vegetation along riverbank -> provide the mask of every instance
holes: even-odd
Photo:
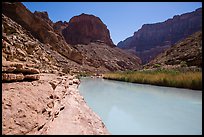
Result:
[[[148,84],[163,86],[173,87],[182,88],[187,88],[197,90],[201,90],[202,88],[202,72],[200,71],[190,71],[184,72],[176,70],[153,70],[155,71],[149,70],[144,70],[142,71],[134,71],[116,72],[112,72],[103,74],[103,78],[106,79],[122,81],[135,83]]]

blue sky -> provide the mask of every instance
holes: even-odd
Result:
[[[202,7],[202,2],[22,2],[31,12],[38,11],[47,11],[50,19],[54,22],[61,21],[68,21],[74,16],[82,14],[80,13],[92,14],[99,17],[108,28],[110,32],[112,40],[116,44],[122,40],[126,39],[128,37],[133,36],[134,32],[141,28],[143,24],[147,24],[161,22],[173,17],[175,15],[179,15],[184,13],[193,11],[198,8]]]

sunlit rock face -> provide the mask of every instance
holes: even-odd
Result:
[[[55,32],[52,26],[47,14],[45,13],[37,12],[34,14],[27,9],[22,3],[18,2],[13,3],[5,2],[4,2],[2,6],[3,8],[2,10],[4,15],[5,15],[10,18],[14,21],[21,25],[22,27],[29,31],[32,35],[33,36],[41,42],[45,44],[50,44],[52,47],[54,49],[61,54],[66,57],[71,59],[70,55],[72,50],[70,46],[64,41],[63,37],[62,37],[56,33]]]
[[[74,16],[74,17],[70,19],[68,27],[66,29],[62,30],[62,33],[67,43],[74,45],[79,44],[88,44],[91,42],[99,42],[104,43],[112,47],[114,47],[115,46],[111,40],[109,30],[108,30],[106,25],[97,17],[93,15],[83,14],[82,14],[78,16]]]
[[[40,72],[50,72],[57,73],[62,71],[65,73],[73,72],[74,73],[83,72],[102,73],[107,71],[128,70],[137,70],[140,66],[140,59],[135,55],[130,54],[116,47],[111,40],[109,32],[107,28],[97,16],[83,14],[73,17],[69,22],[63,21],[65,22],[59,21],[54,23],[50,20],[47,12],[42,12],[36,11],[33,13],[28,10],[23,4],[18,2],[15,3],[3,2],[2,27],[2,59],[7,61],[36,63]],[[71,42],[76,44],[75,46],[70,44],[65,40],[66,36],[71,37]],[[62,32],[72,29],[68,31],[69,35],[62,35]],[[73,35],[76,33],[77,31],[77,35]],[[82,44],[77,44],[78,43],[84,43]]]
[[[133,36],[126,39],[126,40],[119,42],[117,46],[120,48],[128,50],[134,50],[136,54],[140,57],[143,63],[147,63],[148,62],[155,57],[160,53],[177,42],[200,30],[202,29],[202,8],[200,8],[192,12],[174,16],[174,17],[163,22],[152,24],[144,24],[141,29],[140,29],[136,32],[135,32]]]

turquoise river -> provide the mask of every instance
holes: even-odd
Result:
[[[102,79],[98,78],[81,78],[81,83],[79,87],[80,93],[82,95],[89,106],[96,114],[98,114],[111,134],[116,135],[130,135],[132,134],[139,135],[202,135],[202,91],[193,90],[176,88],[164,87],[150,85],[129,83]]]

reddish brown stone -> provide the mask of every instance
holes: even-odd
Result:
[[[40,75],[36,74],[32,74],[30,75],[24,75],[24,80],[39,80],[40,79]]]
[[[36,13],[37,15],[34,14],[27,9],[22,3],[18,2],[11,3],[9,2],[3,2],[2,4],[3,10],[2,8],[3,14],[4,14],[22,26],[22,27],[31,32],[32,35],[41,42],[45,44],[50,44],[52,47],[54,49],[64,56],[68,58],[70,57],[71,51],[71,47],[65,42],[63,38],[56,33],[55,34],[54,30],[50,24],[46,21],[48,17],[48,15],[42,14],[38,12]],[[41,17],[38,16],[43,16],[41,19]],[[43,17],[45,18],[43,19],[42,19]]]
[[[165,68],[166,70],[166,67],[172,69],[171,67],[174,66],[187,67],[194,66],[194,67],[196,66],[201,68],[202,66],[202,31],[199,31],[197,32],[183,40],[174,45],[173,46],[162,53],[161,53],[155,58],[149,62],[146,66],[147,68],[151,68],[156,67],[155,64],[160,64],[160,66]]]
[[[110,46],[113,47],[115,46],[111,40],[109,30],[108,30],[106,25],[97,17],[93,15],[84,14],[84,13],[78,16],[74,16],[69,22],[69,23],[68,27],[61,31],[67,43],[74,45],[79,44],[88,44],[91,42],[97,42],[99,41],[105,43]]]
[[[53,26],[53,24],[51,20],[50,20],[47,12],[45,11],[43,12],[35,11],[34,14],[39,17],[43,19],[45,21],[51,26]]]
[[[68,26],[68,22],[64,21],[65,22],[59,21],[55,23],[54,23],[53,27],[55,31],[61,34],[63,29],[67,27]]]
[[[2,73],[2,81],[10,82],[15,81],[22,81],[24,79],[24,75],[22,73],[18,74],[6,73]]]
[[[133,36],[126,39],[125,40],[118,43],[117,46],[123,49],[134,50],[136,53],[141,59],[143,63],[146,63],[155,57],[165,49],[173,45],[179,41],[187,37],[200,30],[202,30],[202,8],[200,8],[192,12],[174,16],[174,17],[163,22],[151,24],[144,24],[141,29],[135,32]]]

